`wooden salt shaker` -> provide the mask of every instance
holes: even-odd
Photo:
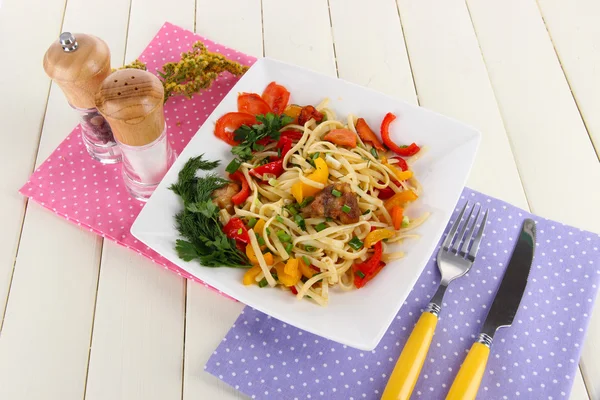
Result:
[[[49,48],[44,57],[43,65],[48,76],[56,82],[64,93],[70,105],[79,113],[81,120],[82,138],[86,148],[91,157],[105,164],[112,164],[121,161],[121,154],[109,125],[95,107],[95,95],[104,79],[111,73],[110,58],[110,52],[106,43],[97,37],[80,33],[74,34],[65,31]]]
[[[135,69],[124,69],[115,72],[104,80],[95,98],[96,107],[109,123],[123,155],[123,176],[127,189],[133,197],[143,201],[147,200],[156,188],[176,158],[176,154],[171,148],[168,141],[163,109],[164,95],[163,85],[157,77],[149,72]]]

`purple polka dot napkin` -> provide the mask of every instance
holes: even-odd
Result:
[[[478,203],[490,209],[490,218],[477,260],[468,274],[452,283],[447,291],[436,332],[425,364],[411,399],[444,399],[458,370],[481,327],[503,275],[523,220],[529,216],[537,222],[537,239],[535,255],[526,291],[512,327],[500,330],[496,334],[486,372],[479,391],[478,399],[566,399],[569,395],[600,279],[600,236],[539,217],[501,201],[466,188],[460,199]],[[246,307],[205,367],[207,371],[244,393],[256,399],[379,399],[399,355],[415,323],[437,287],[440,277],[433,255],[377,348],[372,351],[360,351],[303,331],[250,308]]]

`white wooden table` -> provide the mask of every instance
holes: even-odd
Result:
[[[473,124],[485,135],[468,185],[542,215],[597,232],[600,228],[600,166],[598,159],[600,144],[600,1],[591,0],[325,0],[0,0],[0,102],[0,120],[4,145],[0,147],[0,312],[0,400],[233,399],[245,397],[206,373],[202,367],[243,307],[161,268],[131,252],[68,223],[18,194],[17,190],[78,121],[60,91],[44,74],[41,60],[46,49],[62,30],[95,34],[110,44],[114,67],[134,60],[166,20],[255,56],[267,55],[370,87]],[[600,345],[592,339],[600,335],[600,313],[597,306],[570,399],[600,399]]]

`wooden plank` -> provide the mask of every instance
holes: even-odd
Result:
[[[404,100],[417,105],[417,99],[411,70],[397,8],[395,0],[385,0],[369,3],[358,0],[330,0],[330,10],[338,70],[340,78],[365,86]]]
[[[41,65],[41,59],[51,39],[58,35],[62,21],[65,0],[5,0],[0,8],[0,34],[4,39],[0,43],[0,53],[5,61],[11,60],[0,65],[0,86],[4,95],[0,103],[0,119],[3,125],[3,130],[10,138],[6,146],[0,147],[0,168],[11,173],[4,174],[0,184],[0,220],[2,224],[0,231],[0,322],[4,314],[24,215],[25,199],[18,193],[18,189],[25,183],[32,170],[34,164],[47,101],[50,82]],[[6,38],[14,38],[17,31],[19,39],[11,40]],[[32,8],[38,12],[32,13]]]
[[[538,214],[593,231],[600,231],[600,214],[591,212],[600,202],[600,187],[588,183],[600,181],[600,167],[557,57],[537,7],[534,1],[506,1],[501,4],[475,0],[467,2],[480,45],[507,129],[514,146],[514,151],[532,209]],[[600,367],[597,361],[600,355],[600,347],[588,341],[585,345],[581,361],[592,397],[596,397],[596,381]],[[549,187],[557,182],[568,182],[570,190],[562,191]],[[600,325],[597,312],[591,323],[590,334],[598,331]],[[560,158],[560,167],[556,163],[557,154]],[[549,172],[541,175],[540,170]]]
[[[56,223],[57,217],[33,202],[28,205],[26,224],[35,221],[36,229],[25,229],[23,234],[0,343],[0,398],[20,400],[80,400],[83,396],[97,283],[98,261],[101,250],[101,243],[94,235],[66,222]]]
[[[482,52],[519,168],[525,189],[533,211],[542,216],[594,231],[600,231],[600,214],[592,212],[600,202],[600,187],[589,183],[600,181],[600,167],[566,80],[534,0],[510,0],[499,2],[474,0],[467,2]],[[569,190],[557,190],[556,182],[568,184]]]
[[[104,247],[99,286],[86,394],[86,400],[122,399],[131,400],[137,399],[181,399],[184,322],[184,279],[154,264],[128,249],[107,241]]]
[[[600,116],[597,111],[600,107],[600,49],[597,42],[600,35],[600,25],[597,20],[600,15],[600,2],[592,0],[572,0],[568,1],[554,0],[538,0],[538,4],[561,64],[590,135],[595,144],[596,152],[600,155]]]
[[[0,342],[0,398],[31,399],[81,399],[84,391],[102,242],[98,237],[64,221],[34,203],[30,203],[27,210],[4,328]],[[127,21],[128,5],[118,0],[89,4],[81,0],[70,0],[65,11],[64,2],[56,5],[62,15],[64,9],[64,28],[76,32],[91,32],[106,40],[120,62],[123,58],[124,38]],[[77,117],[56,85],[52,85],[36,164],[40,164],[77,123]],[[45,48],[36,53],[36,59],[60,33],[60,22],[41,40]],[[30,93],[27,98],[14,102],[30,110]],[[101,18],[103,9],[105,18],[110,16],[112,23],[108,27]],[[33,64],[43,74],[40,61]],[[48,19],[51,12],[38,14]],[[29,21],[23,24],[37,23]]]
[[[185,304],[185,287],[183,279],[128,250],[111,243],[106,243],[102,260],[91,354],[90,359],[86,399],[172,399],[181,397],[183,359]],[[168,2],[132,0],[129,22],[125,60],[129,62],[136,59],[166,20],[188,29],[194,29],[194,0],[176,0]]]
[[[264,50],[266,56],[308,68],[312,70],[330,75],[336,75],[336,68],[327,0],[288,0],[284,1],[278,0],[263,0],[263,16]]]
[[[208,399],[230,400],[237,399],[243,399],[247,397],[214,376],[204,371],[204,366],[232,325],[245,305],[226,298],[196,282],[188,281],[187,288],[186,333],[183,400]]]
[[[419,100],[421,105],[470,124],[482,132],[482,141],[467,184],[472,188],[525,208],[527,203],[503,123],[479,48],[476,37],[471,26],[468,11],[462,0],[451,0],[440,2],[433,0],[414,1],[410,0],[397,0]]]
[[[239,399],[247,397],[208,373],[204,372],[203,367],[234,322],[244,305],[226,298],[193,281],[187,281],[186,317],[183,400],[208,399]],[[198,0],[196,6],[196,32],[222,44],[258,57],[263,56],[261,4],[260,0],[227,0],[216,2],[208,0]]]
[[[218,2],[211,0],[197,0],[196,7],[196,22],[195,31],[199,34],[226,46],[256,57],[263,57],[262,34],[262,13],[260,0],[222,0]]]

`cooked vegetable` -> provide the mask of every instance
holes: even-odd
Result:
[[[398,146],[391,140],[389,130],[389,124],[396,119],[395,115],[391,113],[387,113],[382,122],[381,129],[381,133],[382,139],[385,145],[392,151],[397,154],[401,156],[411,156],[417,153],[421,148],[414,143],[409,146]]]
[[[398,230],[402,227],[402,224],[404,219],[403,210],[404,212],[403,207],[397,205],[392,207],[391,215],[393,223],[395,229]]]
[[[328,132],[323,138],[323,139],[331,142],[335,144],[352,148],[355,148],[357,144],[357,138],[355,133],[348,129],[344,128],[338,128],[340,129],[335,129]]]
[[[407,190],[405,191],[399,192],[395,194],[384,203],[387,210],[391,211],[394,206],[403,206],[407,203],[415,200],[419,197],[411,190]]]
[[[262,95],[262,97],[275,114],[281,114],[285,110],[289,100],[290,92],[284,87],[280,85],[273,81],[266,87]]]
[[[234,204],[237,205],[243,204],[250,195],[250,189],[245,177],[239,170],[233,174],[230,174],[230,179],[240,182],[242,187],[240,191],[235,195],[231,199]]]
[[[254,266],[246,271],[243,277],[243,283],[244,285],[248,285],[252,284],[256,282],[256,278],[262,271],[261,267],[258,265],[254,265]],[[265,281],[266,283],[266,278]]]
[[[298,203],[301,203],[304,198],[306,197],[315,195],[320,189],[308,185],[298,180],[292,187],[292,194],[295,198]],[[317,158],[315,161],[316,168],[314,172],[308,175],[306,178],[319,183],[326,184],[329,174],[329,170],[327,165],[325,161],[321,158]]]
[[[385,151],[385,147],[381,143],[377,136],[371,129],[363,118],[358,118],[355,128],[356,128],[358,134],[363,141],[371,144],[376,150]],[[374,157],[378,158],[377,156],[375,151]]]
[[[392,238],[395,234],[394,232],[388,229],[376,229],[368,233],[364,241],[364,245],[367,249],[371,247],[382,240]]]
[[[324,115],[318,111],[317,111],[315,107],[311,105],[307,105],[302,108],[298,117],[298,124],[303,125],[311,119],[314,119],[317,123],[323,121]]]
[[[357,288],[361,288],[378,274],[385,265],[381,260],[382,252],[382,242],[377,242],[374,247],[374,253],[369,259],[364,262],[353,265],[354,277],[354,283]]]
[[[275,265],[275,270],[276,268],[278,278],[281,283],[287,287],[293,286],[299,282],[302,276],[302,274],[298,267],[298,262],[295,258],[290,258],[287,262],[285,267],[283,263],[279,263]],[[285,272],[290,270],[290,273]]]
[[[258,115],[265,115],[271,112],[271,108],[258,94],[252,93],[240,93],[237,100],[238,111],[246,113],[257,116]]]
[[[245,113],[235,112],[231,112],[224,115],[217,120],[215,127],[215,136],[233,146],[238,145],[239,141],[234,137],[234,132],[243,126],[249,126],[257,123],[255,116]]]

